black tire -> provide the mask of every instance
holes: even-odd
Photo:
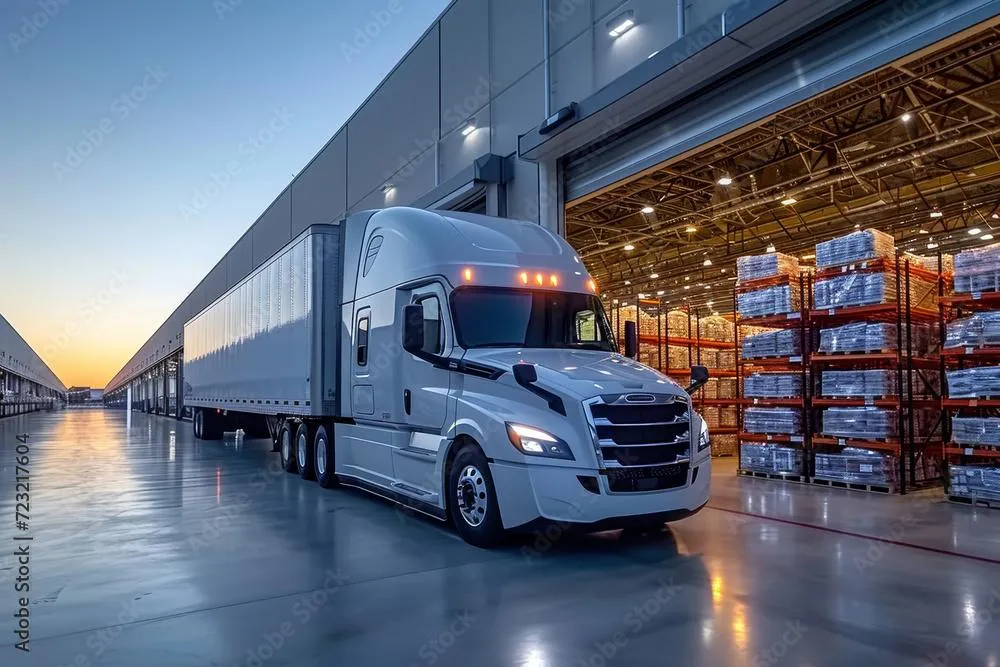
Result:
[[[282,468],[289,473],[293,473],[297,472],[296,458],[294,453],[295,433],[295,425],[290,421],[284,421],[279,430],[279,452],[281,459]]]
[[[202,440],[220,440],[223,436],[223,417],[211,409],[200,409],[202,416],[202,422],[200,431]]]
[[[315,459],[313,449],[314,427],[306,422],[300,423],[296,432],[295,441],[296,461],[300,476],[304,479],[309,480],[315,479]]]
[[[194,436],[197,439],[203,439],[203,433],[204,415],[202,409],[195,409],[192,420]]]
[[[319,425],[316,430],[313,442],[314,468],[316,479],[322,488],[331,488],[339,485],[339,481],[335,473],[335,446],[326,425]]]
[[[470,443],[463,446],[452,462],[448,477],[447,492],[448,505],[453,523],[460,536],[467,542],[477,547],[488,548],[499,546],[505,541],[506,533],[503,527],[493,482],[486,457],[478,446]],[[485,510],[480,506],[485,502]]]

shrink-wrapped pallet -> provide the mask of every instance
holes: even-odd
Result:
[[[733,322],[721,316],[713,316],[701,317],[699,323],[701,340],[723,342],[733,342],[734,338],[734,327]]]
[[[832,277],[817,279],[814,284],[814,306],[818,309],[824,309],[893,303],[897,301],[897,284],[895,271],[881,271],[873,272],[849,271]],[[911,276],[909,305],[911,308],[936,309],[938,300],[937,287],[933,282]]]
[[[710,378],[705,384],[701,390],[701,397],[707,399],[718,399],[718,379],[714,378]]]
[[[737,293],[737,311],[740,317],[745,318],[762,317],[799,312],[801,308],[801,287],[797,283],[788,285],[778,285]]]
[[[658,320],[655,311],[651,312],[644,308],[639,308],[638,331],[638,335],[646,337],[658,337]]]
[[[911,266],[920,268],[933,273],[939,273],[939,265],[937,256],[923,256],[908,252],[904,252],[901,257],[901,261],[908,261]],[[954,259],[952,255],[942,253],[940,267],[941,273],[948,274],[953,274],[954,270]]]
[[[1000,502],[1000,467],[993,465],[951,465],[950,470],[950,495],[973,500],[981,500],[993,502]]]
[[[700,413],[709,428],[710,435],[713,428],[719,428],[720,424],[719,420],[720,416],[718,407],[712,406],[705,406],[700,409]]]
[[[669,345],[667,350],[670,369],[685,369],[691,366],[689,354],[689,349],[687,346]]]
[[[712,369],[718,368],[719,358],[717,350],[708,348],[700,348],[698,355],[700,358],[700,364]]]
[[[952,398],[985,398],[1000,397],[1000,367],[976,367],[967,369],[951,370],[946,373],[948,389],[948,396]]]
[[[819,351],[826,354],[839,353],[856,353],[895,350],[897,341],[897,328],[895,324],[858,322],[836,327],[821,329]]]
[[[955,257],[954,264],[954,284],[956,292],[993,292],[1000,291],[1000,244],[993,244],[988,246],[958,253]]]
[[[952,438],[954,442],[963,445],[975,446],[979,445],[1000,446],[1000,418],[994,417],[956,417],[952,417]]]
[[[947,324],[945,347],[977,347],[1000,346],[1000,311],[988,311],[978,313],[952,321]]]
[[[799,449],[770,444],[745,443],[740,446],[740,469],[748,471],[772,474],[786,474],[797,475],[803,473],[803,452]]]
[[[658,346],[652,343],[640,342],[638,353],[638,361],[655,368],[658,367]]]
[[[666,315],[666,320],[667,332],[671,338],[690,338],[690,318],[688,313],[680,310],[670,310]]]
[[[824,370],[821,377],[821,392],[824,397],[886,397],[898,395],[896,374],[893,370],[879,369],[875,370]]]
[[[736,454],[737,436],[732,434],[720,435],[714,435],[710,434],[711,452],[712,456],[732,456]]]
[[[717,368],[723,370],[735,370],[736,360],[736,354],[735,350],[718,350],[718,363]]]
[[[816,267],[821,268],[835,266],[841,266],[883,258],[892,259],[896,253],[893,236],[877,230],[869,229],[855,232],[816,244]]]
[[[796,330],[773,330],[768,332],[745,337],[742,342],[742,358],[747,359],[801,355],[801,341],[800,332]]]
[[[801,397],[803,384],[801,374],[783,373],[754,373],[744,379],[744,396],[751,398],[792,398]]]
[[[899,433],[897,414],[895,410],[867,407],[844,407],[826,408],[822,413],[820,432],[825,435],[853,439],[883,440],[897,437]]]
[[[848,447],[837,453],[829,453],[817,452],[815,456],[815,469],[814,478],[851,483],[887,486],[895,485],[898,475],[897,458],[875,451]]]
[[[737,396],[737,378],[719,378],[717,381],[717,398],[722,399],[735,399]]]
[[[738,415],[736,406],[721,406],[719,409],[719,425],[723,428],[733,428],[737,426]]]
[[[797,276],[799,272],[799,261],[797,257],[781,253],[774,252],[761,255],[752,255],[737,257],[737,277],[739,282],[743,282],[775,277],[780,275]]]
[[[744,411],[744,430],[750,433],[773,434],[799,434],[802,430],[802,414],[800,410],[791,408],[778,408],[750,407]]]

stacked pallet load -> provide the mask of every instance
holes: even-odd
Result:
[[[802,313],[804,283],[797,257],[779,253],[738,258],[736,296],[739,343],[740,395],[743,408],[739,440],[739,474],[776,479],[803,480],[806,473],[806,432],[804,347],[806,338]]]
[[[951,501],[1000,508],[1000,243],[960,253],[955,258],[954,295],[945,297],[943,311],[948,319],[942,353],[946,368],[946,396],[943,403],[949,422],[949,438],[944,451],[949,464],[947,493]]]
[[[816,382],[815,396],[810,400],[818,420],[811,441],[815,452],[813,483],[883,492],[905,491],[906,484],[920,484],[941,477],[939,449],[940,428],[934,412],[941,389],[937,361],[930,356],[931,327],[938,304],[937,259],[908,255],[897,258],[893,237],[877,230],[863,230],[816,244],[816,272],[810,323],[819,328],[818,347],[809,359]]]

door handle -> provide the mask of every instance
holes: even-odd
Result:
[[[405,389],[403,393],[404,409],[406,415],[411,415],[411,393],[409,389]]]

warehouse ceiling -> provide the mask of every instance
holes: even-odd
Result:
[[[809,261],[816,242],[862,228],[876,228],[893,233],[899,248],[923,254],[948,252],[989,243],[988,235],[1000,233],[1000,30],[993,26],[964,34],[871,73],[628,180],[569,203],[566,209],[567,236],[607,295],[626,299],[641,292],[670,302],[670,307],[686,304],[723,312],[731,310],[736,256],[766,252],[769,246]]]

